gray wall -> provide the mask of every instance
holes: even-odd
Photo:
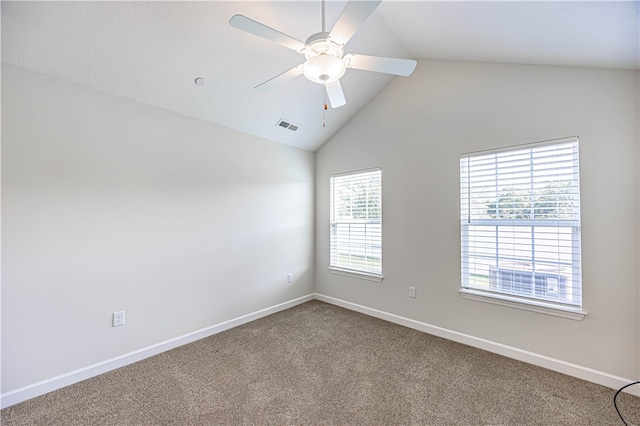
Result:
[[[314,276],[314,154],[45,76],[2,64],[2,393],[141,349],[246,314],[312,293]],[[111,313],[126,309],[126,325],[112,329]],[[287,284],[287,273],[294,273],[294,283]]]
[[[638,161],[639,129],[639,72],[631,71],[435,61],[420,61],[412,77],[396,79],[316,154],[316,289],[317,293],[537,354],[624,378],[637,379],[640,374],[640,306],[638,261],[639,203]],[[459,156],[463,153],[568,136],[580,137],[584,309],[589,313],[582,322],[464,299],[457,293],[460,285]],[[328,268],[329,175],[336,173],[373,167],[382,166],[383,194],[383,283],[378,283],[329,273]],[[408,286],[417,287],[417,299],[408,298]]]

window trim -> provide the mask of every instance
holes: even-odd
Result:
[[[350,277],[363,279],[377,282],[381,282],[385,277],[381,274],[377,274],[348,269],[330,266],[328,269],[332,273],[336,274]]]
[[[583,295],[582,276],[580,280],[580,291],[581,295],[580,306],[563,305],[540,299],[530,299],[505,293],[486,291],[465,286],[465,276],[461,273],[464,262],[462,258],[463,232],[462,220],[460,226],[461,260],[461,272],[459,288],[459,293],[462,298],[466,299],[539,313],[575,320],[582,320],[588,313],[583,309],[584,305],[582,295]],[[555,145],[574,142],[579,143],[578,136],[568,137],[516,145],[495,149],[464,153],[459,156],[460,160],[471,157],[527,149],[531,149],[542,146]],[[534,225],[534,220],[523,221],[522,226]],[[488,225],[497,225],[494,220],[486,220]],[[475,220],[476,224],[485,224],[483,220]],[[581,219],[578,218],[578,229],[581,228]],[[571,226],[570,221],[561,224]],[[583,263],[580,258],[579,263],[580,270]],[[460,210],[462,218],[462,204]],[[581,235],[578,240],[582,240]],[[462,185],[462,176],[460,176],[461,181]]]
[[[528,300],[515,297],[511,297],[505,294],[497,293],[491,293],[465,288],[461,288],[458,293],[465,299],[483,302],[503,306],[534,312],[575,320],[582,320],[588,313],[581,309],[562,306],[535,300]]]
[[[331,218],[329,224],[330,233],[329,238],[329,265],[328,269],[332,273],[349,277],[363,279],[378,282],[382,282],[383,278],[382,271],[383,266],[381,259],[380,274],[368,271],[364,271],[331,265]],[[330,184],[329,190],[331,193],[331,180],[336,177],[361,174],[371,172],[380,171],[380,185],[381,215],[383,210],[382,201],[382,168],[381,166],[350,171],[332,174],[329,176]],[[381,257],[382,260],[382,218],[380,221],[381,233],[380,237]],[[329,208],[333,210],[334,206],[330,201]]]

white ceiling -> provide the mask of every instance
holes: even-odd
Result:
[[[2,61],[163,108],[205,120],[278,142],[315,151],[391,81],[392,76],[351,69],[341,80],[347,101],[346,106],[326,111],[326,128],[322,127],[323,87],[301,77],[266,92],[253,91],[253,87],[304,61],[301,54],[231,27],[227,22],[234,14],[243,14],[302,41],[312,34],[321,31],[321,5],[319,1],[117,2],[2,2]],[[640,1],[536,1],[532,2],[516,1],[409,1],[385,0],[345,47],[345,52],[404,58],[464,60],[531,64],[640,69]],[[327,1],[327,29],[331,29],[347,1]],[[281,117],[301,126],[297,132],[275,127]],[[196,77],[204,77],[206,84],[200,88],[193,83]]]

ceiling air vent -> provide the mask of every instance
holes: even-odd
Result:
[[[292,131],[294,131],[298,130],[299,126],[295,124],[293,124],[285,120],[281,119],[277,124],[276,126],[288,129]]]

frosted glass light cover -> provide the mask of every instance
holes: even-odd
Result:
[[[311,81],[318,83],[330,83],[339,79],[346,73],[346,65],[340,58],[325,54],[321,54],[309,59],[304,63],[303,70],[305,77]]]

